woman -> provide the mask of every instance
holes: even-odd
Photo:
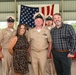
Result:
[[[13,56],[13,63],[15,74],[16,75],[24,75],[24,74],[28,73],[28,50],[27,52],[28,48],[28,43],[25,35],[26,31],[26,28],[24,24],[19,24],[17,28],[16,36],[11,40],[10,44],[9,51]]]

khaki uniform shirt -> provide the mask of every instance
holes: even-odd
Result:
[[[45,29],[46,27],[49,31],[50,30],[55,27],[53,26],[55,25],[51,25],[49,26],[45,26]]]
[[[39,33],[36,29],[36,28],[31,29],[29,32],[28,37],[28,41],[30,44],[31,50],[39,51],[48,49],[48,42],[49,42],[53,41],[51,40],[51,36],[49,30],[43,27]]]
[[[14,29],[4,28],[6,29],[1,30],[0,33],[0,43],[2,44],[2,48],[9,48],[9,44],[11,39],[15,34],[16,33]]]

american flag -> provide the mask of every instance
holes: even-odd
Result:
[[[25,25],[28,24],[30,28],[31,27],[35,27],[34,21],[33,17],[35,13],[40,12],[43,14],[45,15],[43,16],[52,15],[54,14],[54,4],[50,5],[52,6],[48,5],[50,6],[41,6],[43,7],[38,6],[38,8],[35,4],[36,7],[32,6],[34,7],[29,6],[21,5],[20,10],[20,18],[19,23],[24,23]]]

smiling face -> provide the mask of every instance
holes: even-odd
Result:
[[[8,28],[13,28],[14,24],[14,22],[8,22]]]
[[[49,20],[45,21],[46,26],[51,26],[52,24],[52,20]]]
[[[59,14],[55,14],[53,17],[53,20],[56,26],[61,26],[62,20],[61,16]]]
[[[43,19],[39,18],[35,19],[35,24],[37,27],[42,26],[44,22]]]
[[[20,29],[19,34],[22,35],[25,33],[25,26],[23,25],[21,25]]]

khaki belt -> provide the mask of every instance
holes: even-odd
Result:
[[[71,52],[68,50],[55,50],[58,52]]]

